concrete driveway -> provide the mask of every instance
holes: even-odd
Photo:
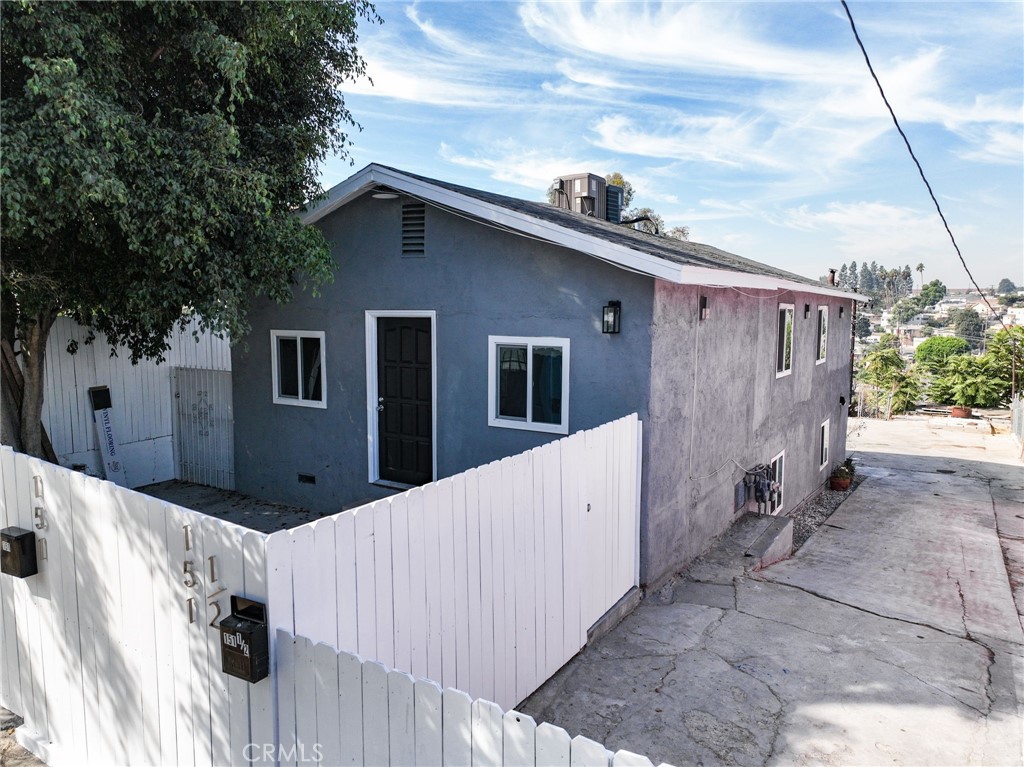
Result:
[[[648,599],[614,631],[587,648],[519,708],[525,712],[606,744],[679,765],[833,764],[838,765],[1024,765],[1024,636],[1009,582],[1008,567],[1020,581],[1018,553],[1024,541],[1024,473],[1012,438],[975,426],[955,426],[946,419],[910,418],[889,423],[865,421],[850,443],[866,479],[793,558],[758,573],[745,572],[742,554],[756,531],[749,525],[738,525],[714,552],[702,559],[676,584],[671,600]]]

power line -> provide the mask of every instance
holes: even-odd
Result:
[[[890,114],[897,130],[902,138],[922,180],[925,185],[966,273],[988,307],[995,315],[995,311],[969,269],[936,197],[919,161],[914,152],[908,138],[899,123],[894,111],[874,70],[865,47],[860,37],[850,10],[845,0],[840,0],[845,11],[857,43],[862,53],[869,71]],[[999,317],[1000,324],[1009,333],[1009,329]],[[1011,334],[1010,339],[1013,346],[1017,345]],[[1015,384],[1011,388],[1016,389]]]

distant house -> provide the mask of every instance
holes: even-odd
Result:
[[[845,457],[853,310],[857,295],[702,244],[645,234],[617,223],[622,193],[591,173],[561,179],[557,207],[471,189],[373,164],[335,187],[303,216],[332,242],[337,278],[318,297],[302,291],[286,306],[259,299],[250,314],[252,333],[232,349],[237,490],[329,512],[462,471],[636,411],[644,423],[640,581],[653,586],[704,551],[744,509],[746,472],[758,464],[770,465],[780,488],[769,509],[787,513],[823,485],[833,465]]]

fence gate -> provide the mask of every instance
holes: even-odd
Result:
[[[174,445],[178,479],[226,489],[234,489],[233,409],[230,371],[177,367],[172,370],[171,381],[175,407]]]

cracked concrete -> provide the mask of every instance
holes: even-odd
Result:
[[[754,574],[742,554],[758,531],[741,522],[659,599],[647,599],[610,634],[589,646],[519,708],[527,714],[599,740],[613,750],[623,748],[677,765],[852,765],[901,764],[1024,765],[1024,637],[1014,584],[1024,582],[1019,544],[1024,533],[1024,474],[1009,436],[946,430],[940,419],[906,419],[860,424],[855,457],[867,478],[793,558]]]

